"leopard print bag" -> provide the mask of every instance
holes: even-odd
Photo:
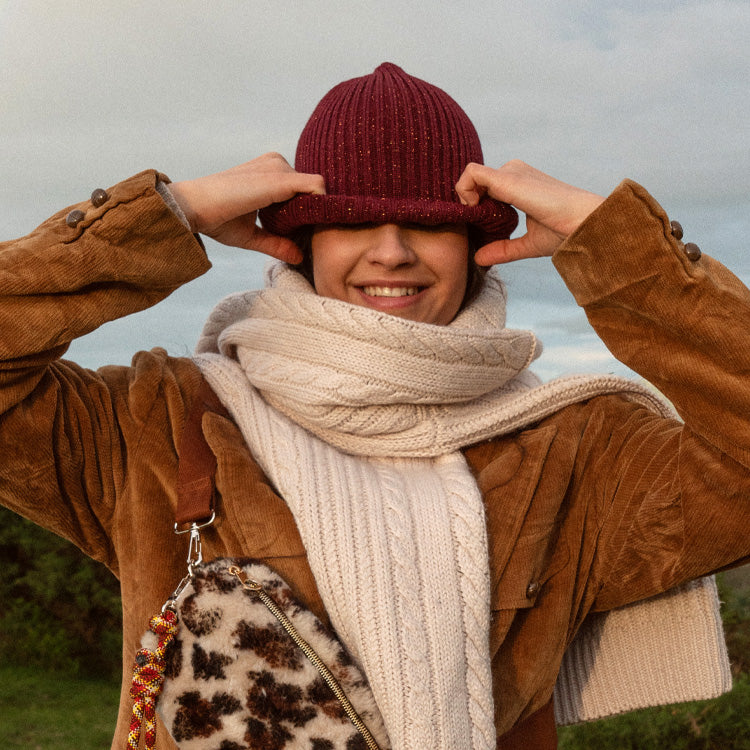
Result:
[[[181,750],[362,750],[388,747],[384,725],[365,677],[352,661],[338,638],[294,598],[287,584],[271,568],[255,560],[222,558],[195,566],[191,580],[174,604],[179,630],[164,652],[165,677],[155,710]],[[144,649],[156,649],[156,635],[150,631],[143,638]],[[323,676],[326,665],[335,682],[331,683]],[[283,616],[274,613],[274,603]]]
[[[186,418],[180,443],[175,533],[190,532],[187,573],[143,637],[142,648],[136,655],[131,693],[134,703],[127,749],[155,748],[157,714],[181,750],[390,750],[384,724],[364,674],[356,667],[339,638],[296,599],[285,581],[267,565],[252,559],[220,558],[205,564],[202,560],[200,530],[215,520],[215,457],[202,434],[202,416],[207,410],[232,419],[204,380]]]

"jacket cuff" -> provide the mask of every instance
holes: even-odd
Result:
[[[665,212],[643,187],[631,180],[624,180],[560,247],[553,256],[553,262],[579,305],[584,307],[606,298],[628,286],[636,285],[667,273],[682,275],[685,281],[702,275],[704,271],[704,260],[695,256],[696,245],[687,246],[675,235]]]
[[[123,223],[128,223],[141,230],[150,223],[160,224],[160,231],[174,232],[176,239],[189,239],[179,236],[189,232],[189,227],[171,206],[163,195],[170,180],[165,174],[149,168],[106,189],[95,188],[89,199],[67,207],[51,216],[32,232],[30,236],[43,233],[48,243],[69,243],[77,241],[93,226],[114,209],[121,209]],[[196,234],[190,244],[196,243],[205,259],[204,245]],[[169,216],[175,220],[170,226]],[[205,269],[210,265],[206,262]]]
[[[190,225],[188,220],[184,213],[175,199],[171,191],[168,187],[166,181],[159,180],[156,185],[156,189],[166,204],[176,215],[184,225],[186,228],[190,229]]]

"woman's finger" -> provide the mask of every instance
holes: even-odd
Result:
[[[257,227],[252,239],[249,249],[255,250],[282,261],[295,265],[300,263],[303,259],[302,252],[294,242],[287,238],[272,234],[259,227]]]

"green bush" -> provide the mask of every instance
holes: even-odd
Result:
[[[0,663],[33,666],[61,670],[74,675],[116,676],[121,668],[122,618],[118,583],[105,567],[89,559],[71,544],[0,507]]]
[[[735,676],[742,674],[750,674],[750,565],[746,567],[719,574],[717,578],[719,593],[722,603],[722,617],[732,671]]]
[[[605,720],[559,730],[560,750],[584,750],[589,748],[627,750],[742,750],[750,750],[750,675],[741,674],[731,692],[715,700],[648,709]]]
[[[648,709],[600,721],[559,729],[560,750],[584,750],[589,748],[629,750],[750,750],[750,567],[717,576],[728,651],[735,682],[732,692],[713,700]]]
[[[17,675],[9,665],[20,665],[84,676],[111,677],[110,703],[115,706],[120,672],[121,646],[121,613],[118,583],[104,567],[88,559],[71,544],[0,508],[0,663],[8,669],[5,680]],[[651,709],[560,730],[560,750],[582,750],[586,748],[629,750],[726,750],[750,750],[750,568],[719,576],[719,591],[724,604],[722,612],[736,686],[732,692],[716,700]],[[23,734],[23,719],[19,719],[14,743],[0,733],[1,747],[47,747]],[[61,695],[59,708],[50,707],[49,731],[60,740],[60,717],[71,715]],[[29,691],[23,699],[28,704],[33,685],[9,685],[13,695]],[[0,695],[2,714],[7,717],[13,698]],[[93,687],[92,710],[96,712],[96,693],[99,688]],[[43,694],[48,690],[42,682],[38,688]],[[108,723],[101,731],[110,732]]]

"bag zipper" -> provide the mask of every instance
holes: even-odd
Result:
[[[367,727],[346,695],[337,679],[311,646],[299,633],[296,628],[269,593],[263,588],[262,584],[248,577],[242,569],[235,565],[230,565],[227,571],[239,580],[242,587],[255,593],[313,665],[334,694],[353,725],[359,731],[370,750],[381,750]]]

